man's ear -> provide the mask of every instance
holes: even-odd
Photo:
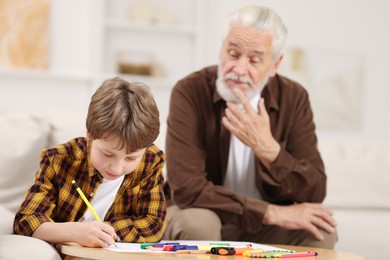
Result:
[[[269,77],[270,75],[270,77],[274,77],[276,74],[280,64],[283,58],[283,54],[281,54],[277,59],[272,66],[270,73]]]

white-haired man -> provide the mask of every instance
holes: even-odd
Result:
[[[336,225],[331,210],[321,204],[326,194],[326,178],[323,162],[317,148],[315,126],[307,92],[301,85],[276,73],[283,56],[282,51],[287,35],[287,30],[278,15],[268,7],[248,6],[228,15],[227,28],[220,53],[220,62],[218,66],[211,66],[191,74],[178,82],[172,91],[166,143],[168,183],[168,194],[174,204],[168,208],[168,225],[164,239],[216,240],[235,240],[332,248],[337,240]]]

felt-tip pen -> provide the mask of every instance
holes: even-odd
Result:
[[[215,247],[211,248],[211,254],[226,255],[241,255],[246,251],[251,250],[251,248],[245,247]]]

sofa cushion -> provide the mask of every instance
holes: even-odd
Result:
[[[389,193],[390,173],[390,141],[380,140],[382,141],[370,140],[332,140],[320,139],[319,148],[323,158],[328,178],[328,191],[325,203],[331,207],[348,208],[355,208],[390,209]]]
[[[80,114],[61,112],[54,112],[46,114],[45,117],[48,121],[50,125],[49,147],[52,147],[56,145],[64,143],[75,137],[81,137],[86,135],[86,114]]]
[[[0,204],[15,213],[20,205],[27,190],[33,183],[34,179],[34,175],[39,166],[39,160],[40,152],[47,144],[49,129],[48,124],[46,120],[27,115],[0,115],[0,126],[1,146],[0,155],[2,163],[0,165]]]
[[[0,235],[8,234],[12,234],[13,230],[13,224],[14,216],[15,214],[8,209],[0,205],[0,217],[1,215],[0,222]]]
[[[25,236],[17,235],[0,235],[0,259],[18,259],[41,260],[62,260],[60,255],[55,248],[48,243],[40,239]]]
[[[350,251],[366,256],[366,259],[390,259],[390,253],[387,249],[389,243],[388,239],[390,235],[390,225],[388,225],[388,221],[390,218],[390,211],[386,210],[372,209],[373,210],[361,209],[336,209],[334,212],[334,216],[338,224],[337,229],[339,240],[335,246],[335,250]]]

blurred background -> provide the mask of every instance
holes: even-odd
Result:
[[[382,0],[213,0],[0,0],[0,130],[3,141],[0,165],[0,200],[0,204],[17,206],[27,186],[19,185],[17,190],[12,183],[29,183],[32,179],[42,146],[61,142],[84,132],[84,123],[91,95],[106,78],[118,75],[130,81],[141,81],[150,86],[160,111],[161,131],[156,143],[164,151],[166,125],[171,89],[177,81],[195,70],[217,63],[222,39],[224,17],[232,11],[248,4],[265,5],[275,10],[284,21],[289,31],[283,60],[279,72],[299,82],[308,90],[314,112],[319,143],[329,177],[326,204],[335,210],[340,240],[336,248],[364,254],[369,259],[390,259],[386,247],[390,231],[388,223],[390,213],[388,185],[389,181],[390,83],[390,14],[390,1]],[[41,120],[49,120],[51,129],[45,124]]]
[[[159,106],[162,123],[166,120],[171,89],[176,81],[193,71],[218,62],[219,49],[221,45],[224,16],[234,10],[248,4],[265,5],[275,10],[283,19],[290,32],[280,73],[298,81],[306,87],[309,92],[314,111],[319,137],[385,139],[390,131],[390,120],[387,114],[390,110],[390,48],[390,31],[387,27],[390,23],[390,2],[383,0],[331,0],[327,1],[311,0],[251,0],[166,0],[162,1],[152,0],[0,0],[0,114],[15,113],[42,114],[55,111],[64,112],[85,116],[91,94],[107,78],[118,74],[130,81],[141,81],[150,86]],[[165,134],[166,129],[163,123],[161,133]]]

